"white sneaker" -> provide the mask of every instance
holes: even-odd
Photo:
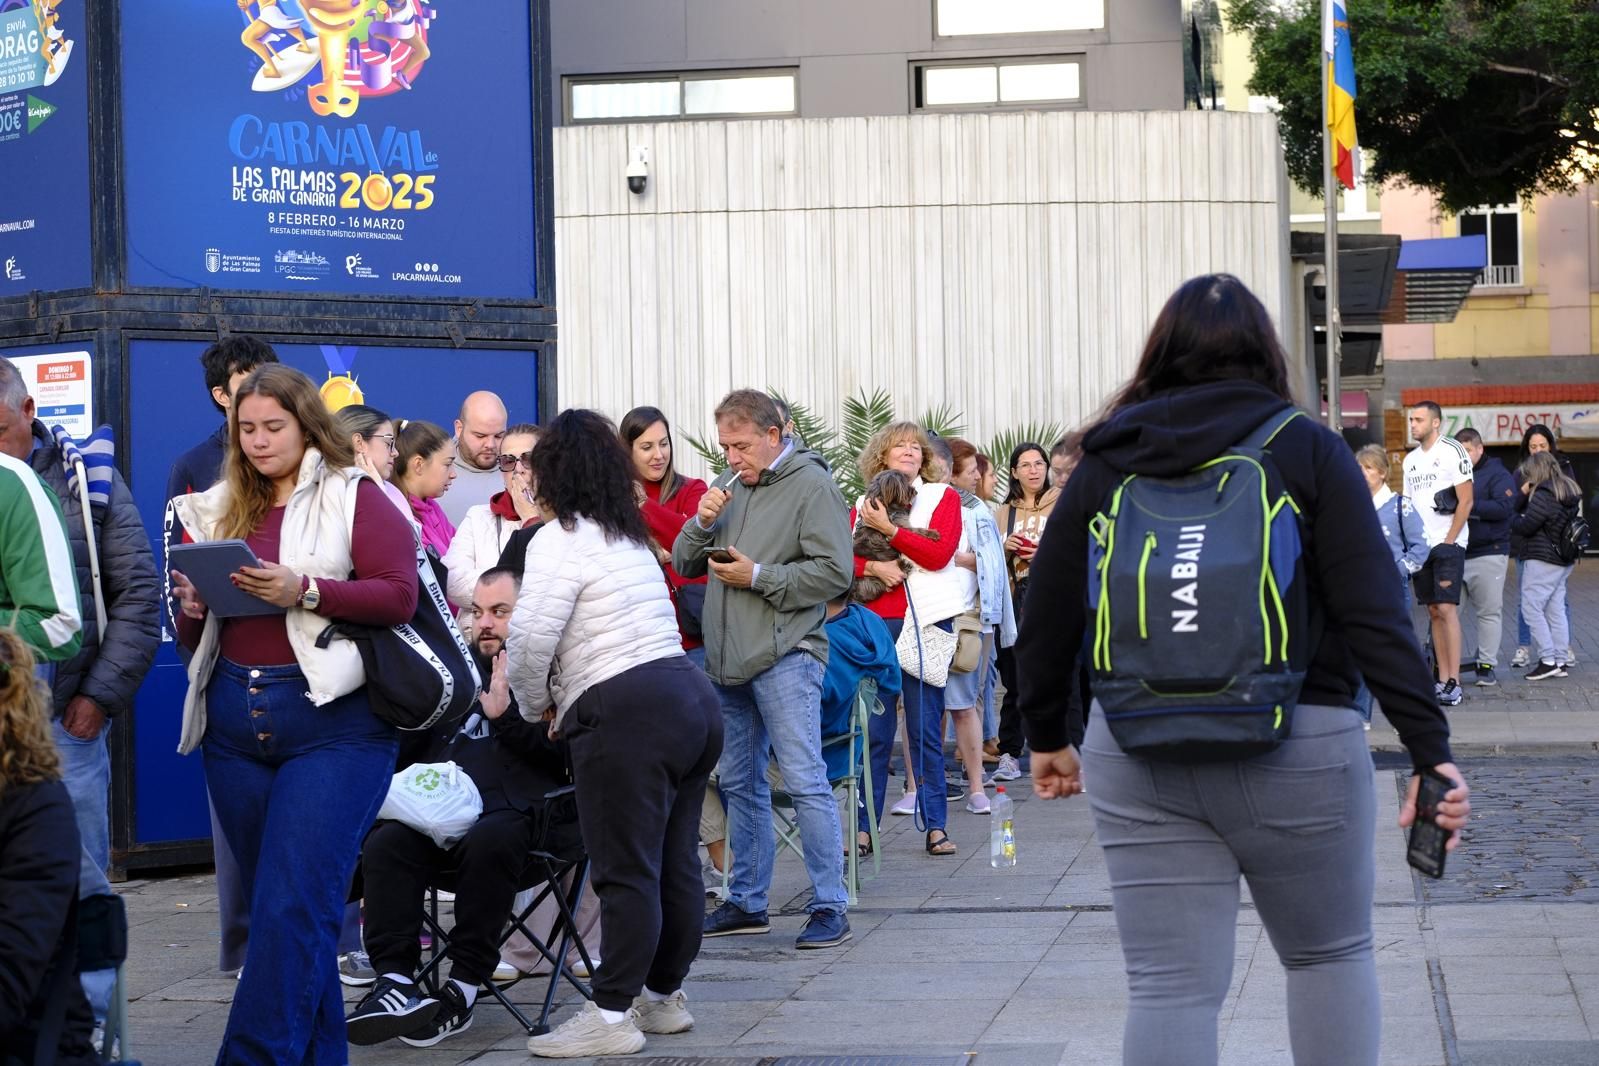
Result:
[[[898,816],[909,816],[915,814],[916,802],[916,792],[912,790],[905,793],[899,801],[891,807],[889,813]]]
[[[527,1047],[532,1056],[548,1058],[575,1058],[635,1054],[646,1047],[646,1037],[630,1015],[615,1023],[607,1023],[591,1000],[585,1003],[579,1012],[550,1033],[528,1038]]]
[[[991,811],[991,805],[987,795],[980,793],[974,793],[965,805],[966,811],[976,815],[989,815]]]
[[[591,968],[579,957],[571,963],[568,968],[573,975],[581,979],[588,979],[592,977]],[[601,959],[597,956],[590,956],[593,964],[593,970],[597,970],[601,964]]]
[[[506,985],[515,983],[523,979],[526,975],[515,965],[502,956],[492,975],[492,979],[496,985]]]
[[[693,1028],[694,1018],[686,1007],[686,994],[679,988],[664,1001],[650,1000],[641,995],[635,999],[629,1013],[637,1028],[646,1034],[667,1035],[685,1032]]]
[[[1564,652],[1564,660],[1563,665],[1570,666],[1575,665],[1577,661],[1573,647],[1568,646]]]
[[[993,781],[1014,781],[1020,779],[1023,775],[1018,760],[1009,754],[1004,754],[992,775]]]
[[[1511,660],[1511,665],[1514,669],[1528,666],[1530,662],[1530,648],[1523,646],[1517,648]]]

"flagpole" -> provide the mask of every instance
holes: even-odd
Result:
[[[1334,30],[1332,0],[1322,0],[1324,33],[1322,62],[1323,72],[1324,208],[1325,212],[1324,272],[1326,301],[1326,347],[1327,425],[1335,431],[1341,431],[1341,317],[1339,304],[1337,222],[1339,185],[1335,172],[1337,150],[1330,121],[1334,71]]]

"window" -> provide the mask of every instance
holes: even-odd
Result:
[[[644,75],[625,79],[567,79],[567,121],[577,123],[640,120],[666,120],[769,115],[794,115],[797,111],[797,74],[793,71],[718,71]]]
[[[1081,104],[1081,60],[1075,57],[1068,60],[1059,58],[988,62],[932,63],[919,64],[914,67],[916,109],[921,110],[981,108],[1012,108],[1042,105],[1076,106]]]
[[[1488,263],[1478,284],[1481,288],[1504,287],[1518,287],[1522,285],[1519,206],[1513,204],[1492,206],[1484,205],[1460,214],[1458,218],[1460,236],[1484,235],[1487,239]]]
[[[974,36],[1101,30],[1105,28],[1105,0],[934,0],[936,34],[941,37]]]

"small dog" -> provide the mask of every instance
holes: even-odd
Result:
[[[909,516],[916,494],[911,482],[904,474],[894,471],[884,471],[873,478],[865,494],[865,500],[881,502],[893,524],[931,540],[941,539],[936,530],[908,527]],[[912,571],[912,564],[890,545],[888,536],[862,523],[853,534],[853,550],[856,555],[866,560],[897,562],[906,575]],[[876,599],[887,591],[887,586],[879,579],[868,573],[854,579],[851,596],[855,601],[865,603]]]

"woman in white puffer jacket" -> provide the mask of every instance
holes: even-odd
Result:
[[[467,511],[442,561],[448,571],[447,595],[452,605],[463,609],[470,606],[473,591],[481,574],[497,565],[502,552],[514,532],[536,517],[536,509],[533,503],[528,462],[540,432],[537,426],[525,423],[510,426],[502,440],[498,463],[505,485],[504,491],[495,494],[488,504],[475,505]]]

